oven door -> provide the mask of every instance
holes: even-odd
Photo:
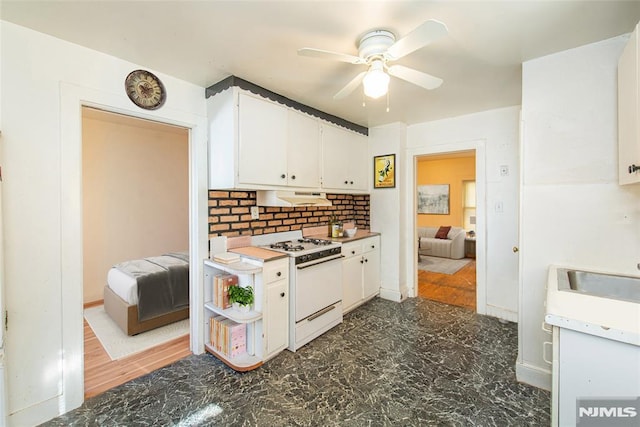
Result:
[[[295,266],[296,270],[295,275],[295,298],[296,302],[295,309],[295,321],[298,322],[334,304],[342,299],[342,255],[336,255],[329,257],[320,259],[301,264]]]

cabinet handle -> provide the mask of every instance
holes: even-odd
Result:
[[[368,262],[368,259],[363,260],[366,262]]]
[[[365,262],[361,259],[360,262],[362,264]]]
[[[640,166],[638,166],[634,164],[632,164],[632,165],[628,167],[628,170],[629,174],[635,173],[636,171],[640,170]]]
[[[296,178],[295,174],[294,176],[293,174],[291,177],[292,180],[295,180]]]
[[[282,179],[285,179],[286,177],[285,173],[284,175],[283,173],[281,176]]]
[[[372,250],[374,247],[375,249],[375,245],[371,245]]]
[[[277,272],[276,275],[278,277],[279,277],[283,274],[281,272]]]
[[[355,254],[355,250],[352,250],[351,254],[352,253],[353,256]]]
[[[354,182],[352,181],[350,181],[350,184],[354,184]]]
[[[348,181],[345,180],[344,184],[348,184]]]
[[[281,292],[280,295],[282,297],[286,296],[285,295],[285,292]]]

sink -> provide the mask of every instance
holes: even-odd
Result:
[[[634,277],[562,268],[557,268],[558,284],[558,289],[564,291],[572,291],[604,298],[611,298],[619,300],[640,303],[640,278]]]
[[[546,313],[545,322],[551,325],[563,327],[619,341],[640,345],[640,277],[573,267],[552,265],[549,269],[547,284]]]

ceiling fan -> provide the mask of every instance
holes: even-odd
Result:
[[[390,75],[401,79],[429,90],[439,87],[443,83],[442,79],[402,65],[389,65],[388,63],[399,59],[447,35],[448,30],[445,24],[436,20],[428,20],[398,41],[392,32],[385,30],[373,30],[366,33],[360,40],[358,44],[358,56],[311,48],[303,48],[298,50],[298,55],[321,58],[350,63],[357,65],[366,65],[368,69],[358,74],[333,97],[337,100],[344,98],[352,92],[362,83],[364,87],[364,94],[372,98],[379,98],[387,93]]]

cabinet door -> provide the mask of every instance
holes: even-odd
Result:
[[[288,136],[287,149],[288,185],[297,187],[316,188],[320,188],[320,132],[318,120],[309,116],[290,109],[288,112]]]
[[[364,298],[368,298],[378,293],[380,288],[380,257],[379,238],[369,239],[363,244],[363,257],[364,261],[363,280],[363,284]]]
[[[348,167],[348,173],[349,187],[350,189],[366,191],[368,187],[368,168],[373,166],[367,161],[368,157],[367,137],[357,133],[350,133],[348,136],[349,142],[348,146],[349,150],[348,156],[349,160]]]
[[[640,167],[640,73],[639,43],[640,30],[637,26],[624,49],[618,64],[618,121],[619,175],[619,185],[627,184],[640,182],[640,171],[635,171],[628,169],[634,165]]]
[[[362,255],[356,255],[344,259],[343,262],[343,312],[347,312],[355,306],[360,303],[363,297],[362,282],[363,278],[362,273]]]
[[[347,131],[332,125],[324,124],[322,132],[322,147],[323,153],[322,160],[322,184],[323,188],[332,189],[349,189],[351,184],[349,184],[349,153],[347,152],[350,142],[348,136]]]
[[[265,331],[265,359],[270,358],[278,352],[286,348],[288,344],[288,313],[289,307],[288,284],[288,280],[279,280],[268,285],[266,291],[266,303],[265,316],[264,320],[266,324]]]
[[[239,94],[239,115],[238,182],[246,184],[275,185],[287,185],[287,153],[286,149],[287,129],[287,109],[274,103],[244,94]]]

